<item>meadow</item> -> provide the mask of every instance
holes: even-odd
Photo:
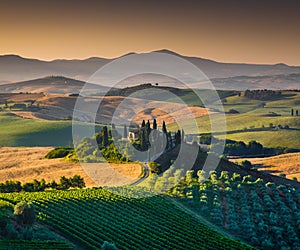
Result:
[[[8,113],[4,112],[0,112],[0,146],[61,146],[72,145],[72,121],[50,121],[27,119],[23,119],[13,114]]]
[[[212,132],[211,124],[220,124],[224,117],[224,116],[217,113],[195,119],[198,125],[199,129],[195,130],[190,120],[183,121],[182,125],[185,129],[186,134],[204,134],[214,132],[216,135],[221,134],[225,134],[228,139],[247,142],[255,140],[268,147],[285,147],[300,150],[300,141],[295,139],[300,137],[300,116],[291,116],[291,109],[297,109],[299,107],[300,93],[291,91],[283,91],[282,97],[265,101],[250,99],[240,95],[230,96],[222,99],[226,120],[226,127],[221,127],[219,126]],[[177,124],[169,124],[167,129],[175,131],[178,129]],[[235,109],[238,113],[232,113],[228,111]],[[218,111],[218,106],[216,106],[216,111]]]

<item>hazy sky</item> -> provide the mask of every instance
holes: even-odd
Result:
[[[0,54],[18,54],[22,56],[47,60],[58,58],[87,58],[93,56],[112,58],[130,52],[146,52],[166,48],[182,54],[202,57],[225,62],[274,63],[282,62],[292,65],[300,65],[300,1],[296,0],[209,0],[205,1],[173,0],[159,0],[142,1],[123,0],[118,1],[110,0],[104,1],[88,0],[84,1],[70,0],[59,1],[55,0],[0,0]]]

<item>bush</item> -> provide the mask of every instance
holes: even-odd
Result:
[[[65,157],[69,154],[74,151],[72,148],[68,147],[59,147],[57,148],[56,148],[47,153],[47,156],[46,154],[45,158],[50,159],[61,158]]]
[[[246,169],[251,169],[252,167],[252,165],[250,161],[246,160],[245,160],[241,162],[241,166]]]
[[[114,243],[109,243],[111,242],[104,241],[103,245],[101,247],[102,250],[118,250],[118,249],[115,245]]]
[[[160,164],[155,163],[157,162],[149,162],[148,165],[151,171],[151,173],[159,173],[160,171],[160,167],[159,169],[160,165]]]
[[[24,201],[20,201],[22,202],[17,203],[14,208],[14,214],[18,223],[23,226],[28,226],[33,224],[36,218],[34,209],[31,203],[28,203]]]
[[[238,111],[234,109],[230,109],[228,112],[228,114],[239,114],[239,111]]]

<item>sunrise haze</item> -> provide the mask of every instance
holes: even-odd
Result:
[[[291,0],[285,1],[272,0],[260,1],[170,1],[74,1],[5,1],[0,2],[0,25],[1,29],[0,54],[17,54],[25,57],[49,60],[60,58],[68,59],[77,58],[81,59],[96,56],[110,58],[118,57],[129,52],[147,52],[164,48],[186,55],[207,58],[222,62],[264,63],[273,64],[281,62],[291,65],[300,65],[300,47],[299,17],[298,12],[300,5],[298,1]]]

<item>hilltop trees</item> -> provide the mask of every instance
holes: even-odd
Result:
[[[268,100],[280,97],[282,95],[281,91],[276,91],[264,89],[260,90],[246,90],[244,94],[244,96],[250,99],[264,100]]]
[[[234,142],[227,143],[225,149],[224,153],[225,153],[228,155],[238,156],[245,155],[259,155],[264,153],[264,148],[263,148],[262,144],[259,143],[255,141],[250,141],[247,145],[243,142],[241,141],[235,142],[237,141],[232,141]]]
[[[291,112],[291,116],[298,116],[298,110],[294,110],[292,107]]]

